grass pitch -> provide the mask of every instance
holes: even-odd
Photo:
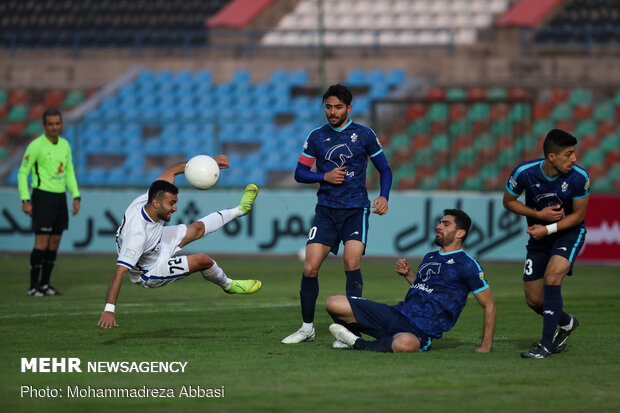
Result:
[[[620,410],[620,327],[620,276],[618,268],[577,264],[575,276],[564,281],[563,292],[565,309],[578,315],[582,324],[571,337],[566,351],[547,360],[522,360],[518,354],[540,338],[542,320],[525,305],[522,291],[521,264],[482,264],[496,300],[498,314],[494,348],[490,354],[476,354],[482,329],[482,310],[471,296],[455,328],[433,343],[433,350],[420,354],[383,354],[330,349],[333,340],[326,327],[332,322],[322,306],[327,296],[344,292],[344,277],[341,258],[328,259],[322,268],[316,321],[317,337],[313,343],[283,346],[279,341],[301,325],[298,297],[302,263],[295,260],[243,258],[217,259],[231,278],[260,278],[264,289],[252,296],[230,296],[195,275],[160,289],[144,290],[124,280],[116,310],[119,328],[104,331],[96,325],[104,305],[107,287],[114,270],[115,257],[72,257],[59,254],[52,284],[67,295],[60,297],[26,297],[28,256],[0,257],[2,281],[0,308],[1,344],[0,411],[93,412],[316,411],[535,412],[611,412]],[[393,261],[374,261],[367,259],[362,262],[365,298],[394,304],[405,296],[408,284],[393,272]],[[88,361],[187,361],[185,373],[91,373],[84,371]],[[67,387],[74,388],[171,388],[176,397],[169,398],[68,397]],[[83,373],[20,373],[21,357],[80,357]],[[182,387],[225,389],[223,398],[180,397]],[[21,396],[21,386],[60,389],[61,398]]]

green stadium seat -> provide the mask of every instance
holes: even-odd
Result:
[[[396,151],[403,148],[408,146],[410,144],[411,140],[409,136],[405,133],[399,133],[394,135],[393,134],[390,146],[394,152],[395,151]]]
[[[474,148],[472,147],[467,147],[469,148],[464,148],[458,151],[456,159],[456,163],[460,168],[460,166],[469,165],[474,163],[476,157],[476,153]]]
[[[459,121],[454,121],[450,123],[449,130],[451,135],[456,136],[467,134],[471,131],[472,127],[472,123],[470,121],[466,120],[457,120]]]
[[[620,87],[616,92],[614,96],[613,101],[617,106],[620,106]]]
[[[620,134],[615,133],[607,136],[603,138],[600,145],[600,149],[601,149],[606,152],[614,150],[617,150],[620,146]]]
[[[594,165],[602,165],[605,159],[605,155],[603,151],[595,148],[593,148],[585,153],[581,159],[580,163],[584,168],[588,168]]]
[[[430,123],[421,119],[420,120],[414,121],[409,123],[407,127],[407,133],[409,137],[413,137],[419,134],[423,134],[431,132],[430,131]]]
[[[28,137],[37,136],[42,134],[43,132],[43,125],[42,125],[40,120],[33,120],[28,123],[28,124],[24,132]]]
[[[532,106],[528,103],[515,103],[512,108],[510,115],[510,119],[514,121],[522,121],[529,120],[532,115]]]
[[[487,148],[491,148],[495,146],[496,144],[496,140],[492,135],[488,134],[483,134],[485,135],[478,136],[475,138],[474,143],[474,149],[478,152]]]
[[[468,118],[472,121],[476,121],[485,120],[489,119],[490,115],[490,104],[478,102],[473,105],[470,109],[468,113]]]
[[[503,135],[512,134],[513,130],[513,121],[510,119],[501,119],[491,124],[491,133],[496,136],[499,135]]]
[[[467,92],[465,89],[459,88],[451,88],[447,90],[446,95],[446,100],[451,101],[466,100],[467,98]]]
[[[487,99],[492,100],[507,100],[508,96],[508,93],[506,89],[502,88],[493,88],[487,91]]]
[[[592,99],[592,92],[587,89],[578,88],[576,89],[571,89],[568,100],[569,104],[574,106],[583,105],[587,105],[591,103]]]
[[[19,122],[25,120],[29,112],[29,106],[25,104],[19,104],[21,105],[16,105],[12,107],[6,119],[9,122]]]
[[[605,120],[613,121],[615,118],[615,105],[611,102],[606,102],[595,107],[593,115],[593,118],[598,121]]]
[[[596,121],[590,119],[588,120],[583,120],[578,122],[575,129],[575,135],[579,138],[581,137],[595,134],[598,126]]]
[[[9,95],[8,91],[3,89],[0,89],[0,106],[2,106],[7,102]]]
[[[415,163],[418,165],[428,165],[433,163],[434,159],[433,155],[433,151],[431,147],[425,147],[427,148],[418,149],[414,154]]]
[[[421,181],[418,186],[418,189],[425,190],[430,190],[439,188],[440,180],[437,175],[436,175],[425,178]]]
[[[467,190],[480,190],[482,189],[483,179],[479,176],[473,176],[475,177],[466,178],[463,183],[462,185],[462,189]]]
[[[426,115],[426,119],[430,121],[435,121],[446,120],[449,114],[448,105],[444,103],[432,103]]]
[[[85,96],[84,92],[81,90],[71,90],[67,95],[64,101],[61,106],[64,109],[71,108],[79,104],[84,100]]]
[[[563,120],[567,120],[572,118],[573,113],[573,109],[571,105],[569,104],[562,104],[555,106],[552,111],[551,118],[556,121]]]
[[[450,146],[450,141],[449,137],[445,134],[438,134],[440,135],[436,135],[432,138],[432,142],[431,147],[434,153],[435,152],[436,152],[444,150],[448,150]]]
[[[555,123],[553,121],[549,120],[539,120],[535,122],[532,129],[532,133],[537,137],[544,136],[552,129],[555,127]]]

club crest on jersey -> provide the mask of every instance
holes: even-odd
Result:
[[[440,273],[441,263],[437,263],[431,262],[433,263],[427,263],[420,267],[418,271],[418,275],[420,276],[421,281],[425,282],[429,280],[433,275],[436,275]]]
[[[354,143],[357,141],[358,135],[355,133],[353,133],[350,138],[351,138],[351,142]]]
[[[342,167],[345,163],[347,158],[352,158],[353,154],[346,144],[339,144],[330,148],[326,154],[325,159],[332,162],[338,166],[336,167]]]
[[[568,186],[567,182],[564,181],[561,186],[561,188],[562,192],[566,192],[566,191],[568,187]]]

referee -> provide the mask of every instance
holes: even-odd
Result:
[[[43,118],[44,134],[37,138],[28,145],[18,173],[18,188],[24,212],[32,217],[33,230],[35,234],[35,244],[30,257],[30,270],[31,280],[28,296],[53,296],[62,294],[49,284],[63,230],[68,229],[68,213],[65,189],[70,191],[73,198],[73,215],[77,214],[80,208],[80,196],[73,166],[71,151],[68,141],[60,136],[62,128],[62,115],[55,107],[44,111]],[[32,171],[32,198],[28,190],[28,176]]]

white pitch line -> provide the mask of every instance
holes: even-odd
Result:
[[[291,304],[279,303],[281,304],[267,303],[266,304],[225,306],[216,304],[212,307],[202,308],[175,308],[174,312],[202,312],[226,310],[245,309],[277,308],[294,307],[300,305],[297,303]],[[48,313],[20,314],[13,314],[1,315],[0,319],[9,319],[28,318],[47,317],[70,316],[80,316],[101,314],[101,311],[86,311],[84,312]],[[122,314],[135,314],[161,312],[168,312],[169,308],[146,304],[125,304],[120,307],[149,307],[148,310],[140,311],[136,311],[132,310],[128,311],[122,311]],[[169,306],[175,306],[174,304]]]

